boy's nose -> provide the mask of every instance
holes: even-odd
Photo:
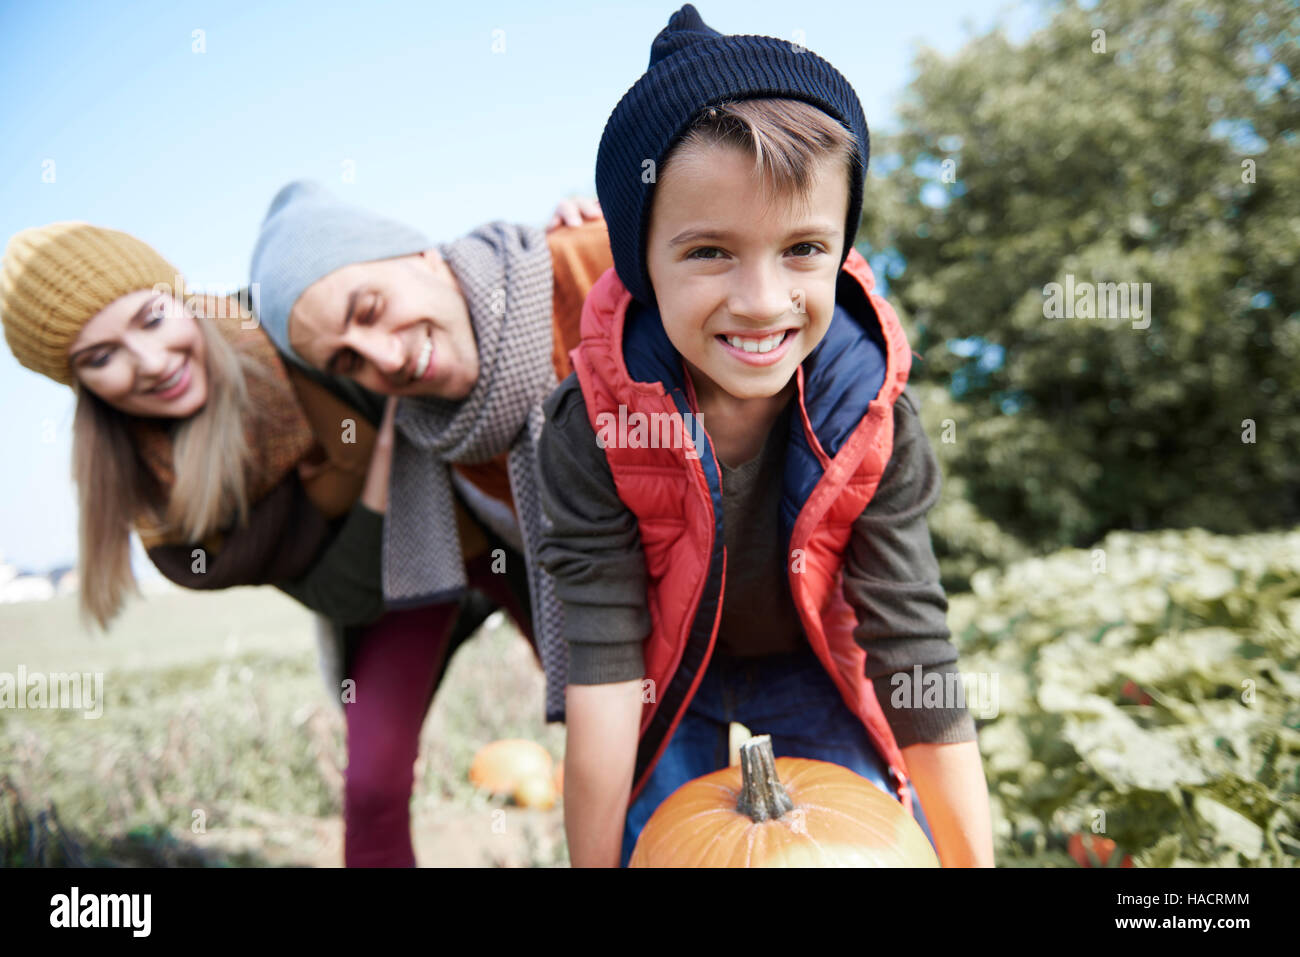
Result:
[[[780,272],[761,265],[738,272],[728,305],[730,313],[739,318],[749,319],[757,323],[775,321],[786,315],[791,308],[795,293],[778,273]]]

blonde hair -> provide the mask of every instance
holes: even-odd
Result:
[[[806,102],[781,98],[760,98],[727,102],[704,108],[695,118],[685,134],[664,159],[662,175],[666,175],[669,166],[683,154],[713,146],[730,146],[752,156],[754,173],[760,176],[770,196],[805,197],[812,186],[812,169],[819,160],[839,157],[845,162],[847,176],[855,175],[856,138],[852,132],[825,112]]]
[[[257,413],[249,401],[247,377],[266,375],[251,357],[240,355],[209,319],[195,317],[205,344],[209,394],[203,408],[174,427],[172,447],[175,480],[168,496],[141,456],[130,426],[130,418],[76,382],[72,472],[79,496],[79,570],[82,614],[104,629],[120,610],[128,592],[139,593],[130,562],[130,533],[137,522],[151,521],[166,533],[182,535],[186,541],[200,541],[234,521],[244,524],[248,516],[248,473],[251,456],[245,433],[246,417]]]

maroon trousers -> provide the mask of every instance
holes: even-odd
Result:
[[[349,676],[355,681],[356,701],[345,704],[348,760],[344,799],[344,864],[348,867],[413,867],[416,863],[410,833],[410,804],[421,726],[447,662],[447,655],[459,606],[449,603],[388,612],[364,631],[350,663]],[[504,575],[492,573],[490,553],[466,564],[469,585],[488,596],[510,615],[531,642],[526,621]]]

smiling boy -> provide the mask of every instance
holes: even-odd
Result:
[[[575,866],[626,864],[641,828],[659,803],[681,784],[726,765],[729,721],[772,736],[775,754],[831,760],[869,778],[912,812],[947,866],[993,864],[987,791],[970,715],[959,701],[928,708],[892,707],[888,693],[896,673],[951,673],[957,656],[946,629],[944,598],[924,516],[939,496],[939,471],[905,387],[911,353],[893,310],[877,295],[868,265],[853,249],[868,155],[867,129],[857,97],[842,76],[816,55],[774,38],[719,35],[687,4],[654,41],[649,69],[614,108],[597,159],[597,183],[615,262],[588,295],[572,374],[548,400],[539,458],[548,529],[540,551],[563,605],[569,652],[565,812],[571,859]],[[704,447],[655,448],[596,440],[596,422],[628,413],[698,415],[704,429],[682,430]]]

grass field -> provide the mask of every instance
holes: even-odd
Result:
[[[1229,537],[1190,532],[1114,533],[1092,550],[1066,550],[973,575],[971,591],[950,596],[949,622],[964,672],[998,679],[992,713],[975,711],[992,806],[996,862],[1003,867],[1074,867],[1084,833],[1117,847],[1110,860],[1142,867],[1300,867],[1300,531]],[[0,865],[340,865],[343,724],[317,669],[312,620],[298,605],[269,588],[214,593],[170,591],[133,603],[108,638],[81,632],[73,599],[0,606],[0,672],[103,672],[103,717],[88,720],[80,711],[0,709]],[[413,804],[413,832],[420,864],[451,866],[551,866],[567,864],[561,810],[523,810],[474,791],[466,776],[476,749],[498,738],[530,738],[561,757],[564,728],[542,724],[542,678],[530,648],[505,619],[495,618],[457,652],[423,731]]]
[[[169,591],[133,602],[108,637],[86,634],[78,625],[75,598],[0,606],[0,672],[103,672],[103,717],[87,719],[81,711],[0,709],[0,865],[287,865],[340,866],[342,861],[342,774],[345,758],[342,712],[331,702],[319,673],[311,617],[294,602],[268,587],[212,593]],[[424,727],[412,806],[415,847],[420,864],[455,866],[543,866],[567,864],[561,810],[525,810],[476,793],[467,782],[467,769],[477,747],[499,737],[529,737],[561,757],[564,729],[542,723],[542,677],[528,646],[506,619],[492,619],[457,653]]]

